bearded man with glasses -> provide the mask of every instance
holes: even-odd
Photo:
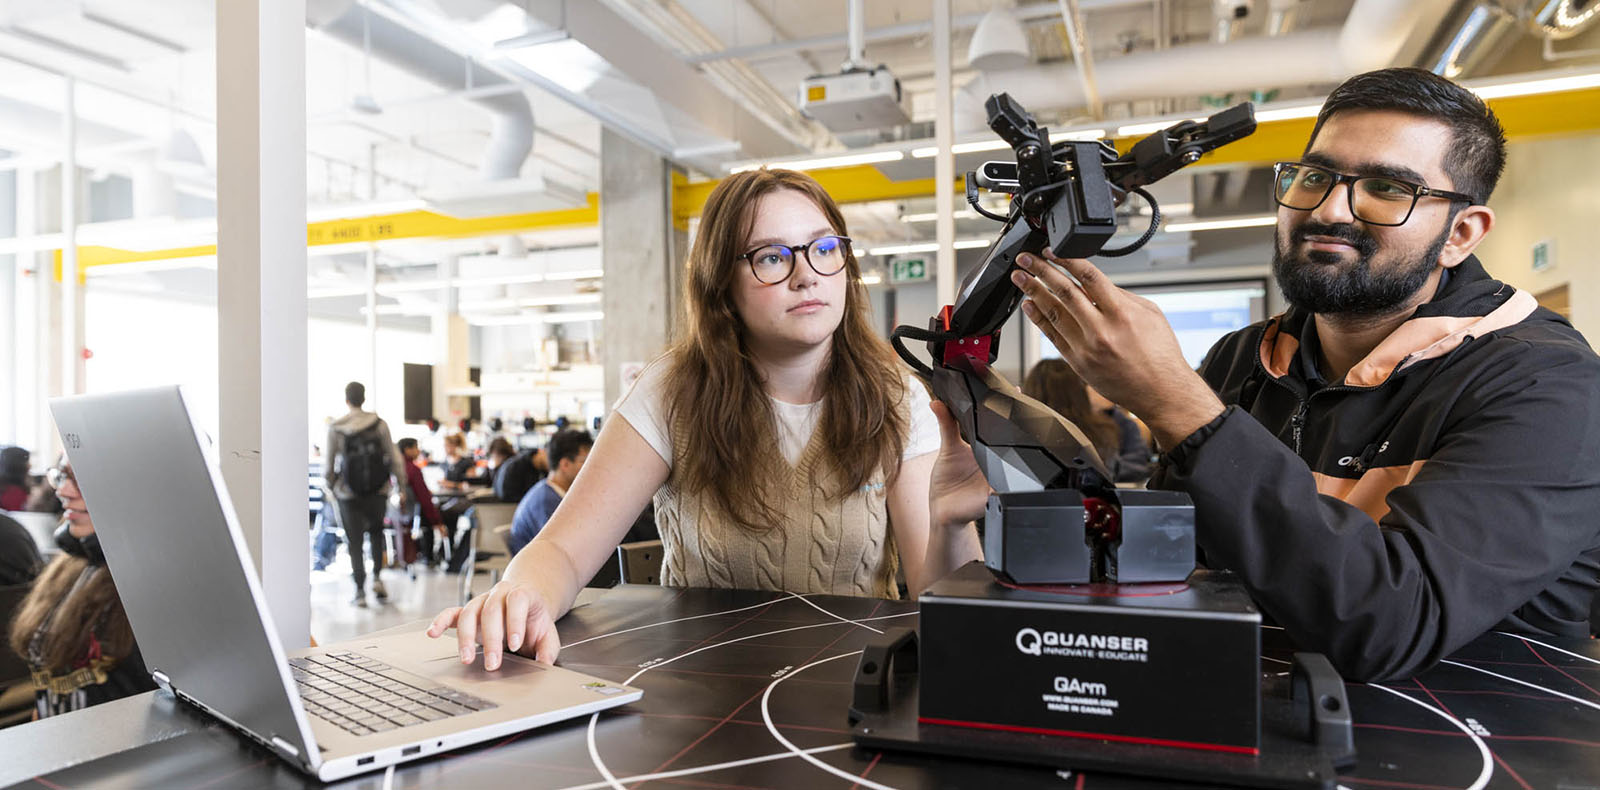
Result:
[[[1088,383],[1147,422],[1165,455],[1150,487],[1186,491],[1195,501],[1198,539],[1208,565],[1237,571],[1263,610],[1301,647],[1325,653],[1348,679],[1386,679],[1414,675],[1491,629],[1568,637],[1586,636],[1600,567],[1600,361],[1568,320],[1538,306],[1533,296],[1491,278],[1472,253],[1497,220],[1486,203],[1504,167],[1506,142],[1496,117],[1476,95],[1443,78],[1419,69],[1389,69],[1353,76],[1328,96],[1300,160],[1276,165],[1272,190],[1279,208],[1272,271],[1291,308],[1280,316],[1228,335],[1211,350],[1197,375],[1187,368],[1170,327],[1153,303],[1119,289],[1087,261],[1022,258],[1014,278],[1029,297],[1023,308]],[[982,513],[983,501],[967,501],[953,511]]]

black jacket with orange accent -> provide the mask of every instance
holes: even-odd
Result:
[[[1433,300],[1423,305],[1339,382],[1323,383],[1316,372],[1316,323],[1299,308],[1222,338],[1199,370],[1229,408],[1166,455],[1150,487],[1186,491],[1195,501],[1198,541],[1209,565],[1237,571],[1261,607],[1299,646],[1324,653],[1348,679],[1387,679],[1417,674],[1490,629],[1559,636],[1587,636],[1591,602],[1600,583],[1600,359],[1567,320],[1537,305],[1532,297],[1491,278],[1473,256],[1454,269]]]

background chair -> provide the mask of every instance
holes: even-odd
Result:
[[[620,576],[620,581],[625,584],[660,584],[660,572],[663,555],[662,541],[658,540],[652,540],[620,544],[617,553]]]

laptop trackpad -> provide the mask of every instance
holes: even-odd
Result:
[[[514,678],[543,672],[545,668],[531,660],[508,652],[502,654],[502,662],[499,669],[492,671],[483,668],[483,652],[480,645],[476,658],[471,665],[465,665],[460,662],[459,657],[454,655],[425,662],[426,673],[431,679],[442,681],[455,680],[459,681],[484,682]]]

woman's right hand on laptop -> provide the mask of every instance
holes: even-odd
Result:
[[[484,669],[497,670],[502,662],[502,654],[506,649],[530,656],[541,662],[553,663],[559,654],[560,644],[549,606],[535,586],[503,579],[487,592],[474,597],[463,607],[451,607],[442,611],[433,621],[426,632],[429,637],[438,638],[453,626],[456,630],[462,664],[471,664],[477,652],[476,646],[479,641],[484,645]]]

